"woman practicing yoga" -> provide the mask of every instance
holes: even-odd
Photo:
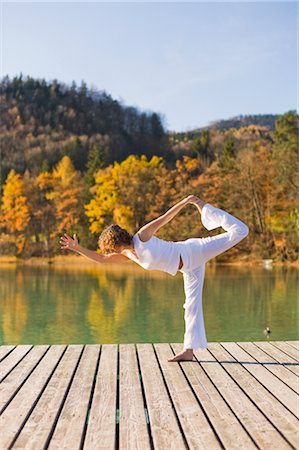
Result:
[[[88,258],[100,263],[129,258],[147,270],[158,270],[166,272],[174,276],[179,271],[183,273],[185,297],[184,309],[185,329],[183,351],[168,360],[172,361],[193,360],[193,349],[207,348],[207,343],[202,306],[202,294],[206,262],[234,246],[249,234],[249,227],[240,220],[221,209],[213,206],[194,195],[190,195],[171,207],[167,212],[143,226],[133,235],[116,224],[106,227],[101,234],[98,242],[102,254],[87,249],[79,245],[75,234],[71,238],[67,233],[60,238],[61,248],[74,251]],[[171,242],[160,239],[154,236],[158,229],[170,221],[186,204],[194,204],[201,214],[201,221],[206,229],[211,230],[221,226],[226,232],[203,238],[190,238],[184,241]]]

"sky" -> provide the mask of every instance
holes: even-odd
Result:
[[[7,75],[11,78],[20,75],[45,79],[49,82],[55,79],[66,84],[86,82],[88,87],[104,91],[127,106],[136,106],[140,111],[160,113],[167,131],[186,131],[207,125],[214,121],[247,114],[282,114],[290,110],[298,110],[298,30],[299,8],[297,2],[170,2],[19,2],[7,1],[1,3],[1,44],[0,77]]]

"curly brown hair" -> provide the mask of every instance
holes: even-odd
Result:
[[[105,227],[99,237],[98,242],[99,247],[102,253],[106,254],[115,252],[117,246],[122,245],[130,245],[132,241],[132,236],[127,230],[122,228],[117,224],[112,224]]]

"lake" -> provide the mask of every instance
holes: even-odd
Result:
[[[184,326],[184,294],[182,273],[178,273],[175,277],[158,271],[146,271],[130,262],[119,265],[80,264],[33,266],[10,264],[0,265],[1,281],[0,289],[1,335],[1,345],[34,344],[79,344],[167,342],[183,342]],[[297,340],[299,336],[298,297],[298,268],[276,267],[271,268],[213,264],[206,266],[203,294],[203,308],[208,342],[231,341]],[[272,333],[267,338],[262,331],[268,326]]]

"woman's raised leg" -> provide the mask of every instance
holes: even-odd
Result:
[[[239,219],[219,208],[217,208],[206,202],[202,209],[201,220],[204,227],[210,230],[221,227],[227,232],[199,239],[201,253],[200,258],[200,263],[204,263],[233,247],[248,235],[249,229],[247,225]]]

